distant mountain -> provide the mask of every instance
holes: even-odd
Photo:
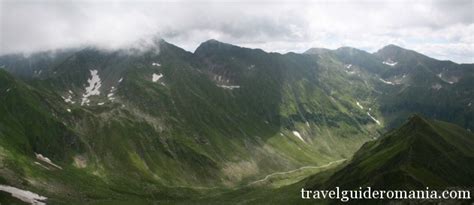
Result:
[[[431,58],[419,53],[393,45],[389,45],[372,54],[354,48],[344,47],[316,55],[306,52],[306,54],[323,58],[335,58],[345,64],[347,73],[360,79],[372,86],[373,96],[379,106],[380,111],[386,120],[389,128],[397,127],[412,113],[422,113],[423,115],[456,123],[472,130],[474,127],[472,118],[473,114],[472,101],[473,97],[472,82],[474,78],[474,64],[459,64],[449,61],[442,61]]]
[[[332,52],[332,50],[325,48],[311,48],[307,50],[303,53],[306,54],[314,54],[318,55],[330,53]]]

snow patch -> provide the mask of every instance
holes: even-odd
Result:
[[[120,78],[118,82],[119,83],[121,83],[123,80],[123,78]]]
[[[34,162],[34,164],[39,166],[44,169],[49,170],[51,170],[49,168],[38,162]]]
[[[98,71],[96,70],[90,70],[91,76],[90,80],[89,78],[88,81],[89,85],[90,86],[86,87],[86,91],[83,95],[81,105],[88,104],[89,102],[89,96],[96,95],[100,95],[100,93],[99,89],[101,86],[101,80],[98,74]]]
[[[71,112],[71,109],[67,109],[66,108],[67,112]]]
[[[160,67],[161,65],[161,64],[157,62],[153,62],[152,65],[153,66],[155,66]]]
[[[160,74],[153,73],[152,77],[152,81],[155,82],[156,82],[164,76],[160,73]]]
[[[375,118],[368,112],[367,111],[367,115],[374,121],[379,125],[381,124],[380,121],[379,121]]]
[[[452,84],[456,83],[460,80],[459,79],[458,77],[452,77],[450,78],[451,79],[443,78],[443,73],[440,73],[436,75],[443,81],[447,83]]]
[[[293,135],[294,135],[300,139],[302,141],[306,143],[304,140],[301,136],[299,132],[297,131],[292,131]]]
[[[113,86],[112,86],[108,94],[107,95],[108,100],[112,101],[112,103],[115,98],[114,97],[114,93],[116,90],[117,89]]]
[[[396,85],[396,83],[384,80],[385,79],[379,78],[379,80],[386,84],[392,85]]]
[[[365,109],[364,108],[357,100],[356,102],[357,106],[361,109]]]
[[[100,106],[105,104],[103,103],[105,102],[100,102],[96,104]]]
[[[35,155],[37,159],[46,163],[52,166],[62,170],[62,167],[59,166],[53,163],[49,158],[45,157],[41,154],[39,154],[35,153]]]
[[[218,85],[216,86],[226,89],[234,90],[232,89],[240,88],[240,86],[238,85]]]
[[[344,68],[350,69],[352,66],[352,64],[348,64],[344,66],[346,67]]]
[[[39,76],[42,72],[42,70],[34,70],[34,75],[35,75]]]
[[[47,204],[43,201],[47,200],[47,197],[41,196],[37,194],[30,191],[19,189],[15,187],[3,185],[0,185],[0,191],[6,192],[9,193],[14,197],[22,201],[35,205],[44,205]]]
[[[397,65],[398,62],[395,62],[389,59],[387,60],[382,62],[383,64],[388,65],[392,67],[396,65]]]
[[[70,93],[67,97],[60,96],[63,98],[64,102],[68,103],[75,104],[75,101],[72,100],[72,97]]]

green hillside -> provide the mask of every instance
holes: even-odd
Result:
[[[365,144],[354,156],[350,163],[331,177],[327,186],[338,186],[348,188],[354,188],[360,186],[370,186],[374,188],[397,189],[422,189],[426,187],[436,188],[457,187],[472,188],[474,181],[474,149],[474,135],[462,128],[446,122],[427,120],[416,114],[407,122],[399,128],[389,132],[379,139]]]
[[[217,202],[221,203],[240,204],[341,204],[340,200],[306,199],[301,199],[301,189],[312,190],[334,190],[336,186],[343,190],[356,190],[360,187],[370,187],[374,190],[424,190],[427,186],[432,190],[459,189],[472,191],[474,182],[473,169],[474,155],[472,148],[474,141],[474,135],[459,126],[446,122],[426,119],[418,115],[414,115],[400,127],[388,132],[378,139],[365,143],[355,154],[352,159],[334,164],[320,169],[318,173],[292,184],[279,187],[272,186],[282,180],[275,176],[270,178],[266,183],[252,186],[244,187],[234,191],[229,191],[215,196],[202,198],[198,202],[202,204]],[[427,203],[422,201],[354,200],[346,203],[351,204],[370,204],[405,203],[422,204]],[[449,201],[445,200],[437,202],[456,204],[470,203],[468,201]],[[284,177],[295,177],[294,173],[288,173]]]
[[[449,121],[468,129],[473,129],[472,85],[468,82],[472,77],[472,64],[461,65],[439,61],[395,46],[400,52],[388,52],[394,46],[389,46],[374,54],[353,48],[327,49],[313,49],[303,54],[292,53],[280,54],[245,48],[212,40],[202,43],[193,54],[163,40],[157,39],[149,50],[102,50],[92,47],[36,53],[30,56],[16,55],[0,56],[0,180],[0,184],[31,190],[48,197],[48,203],[116,203],[120,201],[135,203],[169,202],[176,203],[199,198],[206,204],[228,194],[236,200],[241,199],[233,194],[246,193],[262,198],[268,190],[282,189],[309,176],[328,170],[351,158],[362,145],[366,148],[388,130],[401,125],[406,116],[419,112],[431,118]],[[426,156],[431,151],[446,151],[452,148],[426,147]],[[417,140],[409,138],[386,146],[398,146]],[[463,166],[463,177],[468,176],[473,167]],[[446,128],[445,137],[459,128]],[[433,179],[434,184],[452,183]],[[451,166],[452,159],[448,157],[445,166]]]

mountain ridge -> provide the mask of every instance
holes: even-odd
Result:
[[[128,194],[149,199],[155,195],[180,198],[174,187],[189,187],[194,197],[194,187],[214,187],[225,189],[241,186],[277,172],[286,172],[307,166],[318,167],[343,158],[349,158],[367,141],[379,138],[383,132],[400,125],[407,116],[415,112],[456,123],[466,129],[473,128],[472,109],[469,105],[472,94],[469,67],[448,67],[438,76],[437,66],[387,62],[379,57],[361,50],[343,49],[321,55],[268,53],[259,49],[244,48],[211,40],[203,44],[193,53],[161,40],[156,48],[131,54],[122,50],[106,51],[90,48],[60,54],[61,58],[48,59],[0,57],[0,66],[11,73],[0,72],[21,88],[14,96],[23,96],[16,105],[12,95],[1,95],[0,107],[6,110],[15,108],[15,113],[0,122],[0,139],[6,139],[7,143],[0,141],[0,162],[7,164],[6,171],[16,170],[11,177],[0,178],[6,184],[32,188],[65,204],[69,195],[71,200],[107,198],[112,194],[114,199],[126,198]],[[38,110],[43,114],[33,118],[52,126],[39,130],[9,124],[27,120],[31,110]],[[63,169],[48,170],[34,164],[44,162],[44,156]],[[17,180],[45,182],[44,186],[67,188],[52,192],[32,183],[20,184]],[[62,147],[73,142],[81,145],[66,152],[49,147]]]
[[[472,189],[472,182],[474,182],[474,175],[470,171],[474,170],[474,167],[470,166],[474,160],[474,152],[468,148],[474,145],[474,135],[466,130],[461,133],[454,134],[454,129],[448,130],[443,130],[445,126],[451,126],[440,122],[430,122],[418,115],[413,115],[402,127],[388,133],[376,142],[370,142],[363,146],[354,156],[347,166],[334,174],[328,182],[329,186],[339,186],[347,188],[355,188],[358,186],[370,186],[374,188],[393,189],[422,189],[426,187],[436,188],[455,187],[463,187]],[[435,156],[429,153],[437,153]]]

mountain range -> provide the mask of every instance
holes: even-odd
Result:
[[[268,199],[266,192],[291,190],[293,186],[323,187],[338,185],[351,188],[358,185],[401,187],[418,187],[422,185],[472,187],[473,175],[472,130],[474,126],[473,100],[474,64],[459,64],[449,61],[442,61],[393,45],[388,45],[374,53],[347,47],[336,49],[313,48],[303,53],[269,53],[259,49],[244,48],[214,40],[203,42],[193,54],[163,40],[156,40],[150,50],[140,51],[131,49],[107,50],[91,47],[40,52],[29,55],[15,54],[0,56],[0,150],[0,184],[32,191],[46,197],[47,204],[124,204],[184,203],[199,199],[204,203],[224,203],[227,196],[235,201],[248,193],[256,195],[257,201],[243,201],[249,203]],[[15,199],[0,195],[7,203],[18,203]],[[319,177],[323,177],[326,184],[312,183]],[[405,123],[415,112],[429,119],[417,116]],[[431,163],[425,159],[439,159],[438,163]],[[393,152],[380,154],[385,149]]]

